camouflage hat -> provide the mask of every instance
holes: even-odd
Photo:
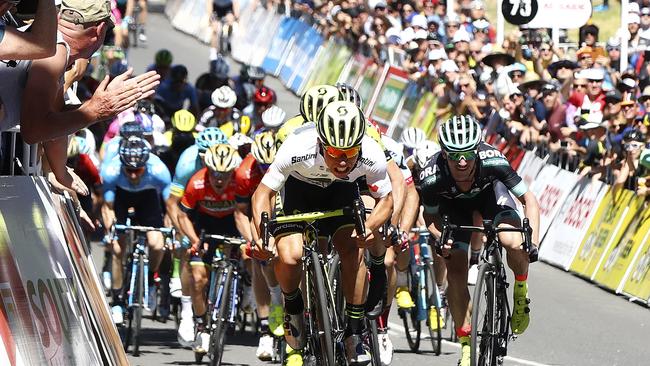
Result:
[[[69,22],[76,24],[86,24],[100,21],[107,20],[114,24],[114,21],[109,0],[62,0],[60,14],[60,18]]]

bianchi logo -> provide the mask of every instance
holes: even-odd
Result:
[[[316,154],[314,153],[310,154],[308,154],[301,156],[295,156],[291,158],[291,164],[294,164],[302,162],[310,159],[314,159],[316,158]]]

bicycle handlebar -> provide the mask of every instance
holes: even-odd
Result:
[[[175,228],[171,228],[161,227],[162,228],[147,226],[130,225],[118,224],[114,224],[112,230],[115,233],[125,232],[130,230],[133,231],[145,233],[153,231],[157,231],[172,238],[175,238],[175,234],[176,232]]]
[[[200,242],[203,243],[207,240],[214,240],[220,243],[230,245],[238,245],[247,244],[246,240],[241,238],[222,236],[224,235],[210,234],[206,234],[204,229],[202,230],[200,236]]]
[[[332,217],[341,216],[350,216],[354,219],[355,229],[358,234],[363,237],[366,237],[365,222],[365,210],[361,200],[354,200],[352,207],[345,207],[341,209],[329,211],[319,212],[301,213],[294,215],[283,216],[270,220],[268,212],[263,212],[261,216],[260,231],[263,248],[266,249],[270,238],[270,226],[277,223],[297,223],[299,222],[308,223]]]
[[[453,233],[458,231],[471,232],[479,232],[488,235],[496,235],[503,232],[517,232],[522,233],[524,237],[523,248],[529,256],[529,262],[532,263],[538,261],[538,248],[532,244],[532,229],[530,226],[528,217],[523,219],[521,227],[494,227],[492,220],[483,220],[483,226],[473,226],[457,225],[449,223],[449,216],[444,214],[441,233],[441,237],[436,250],[440,255],[443,244],[453,240]]]

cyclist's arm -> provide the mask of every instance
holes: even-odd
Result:
[[[378,200],[370,215],[368,217],[365,224],[367,229],[371,231],[375,231],[387,221],[391,216],[393,208],[393,197],[391,193],[389,193]]]
[[[404,231],[408,233],[414,225],[415,222],[419,215],[419,205],[420,199],[414,184],[410,183],[412,184],[407,184],[406,191],[406,196],[403,208],[400,217],[399,225],[400,231]]]
[[[532,242],[537,245],[539,245],[539,224],[540,220],[539,211],[539,205],[537,200],[534,194],[529,190],[517,199],[524,205],[524,211],[525,215],[529,220],[530,227],[532,228]]]
[[[272,207],[271,203],[273,199],[276,192],[267,186],[261,182],[253,195],[252,200],[252,219],[254,226],[252,233],[253,239],[257,242],[260,238],[260,228],[261,216],[263,212],[271,213],[271,209]]]
[[[182,230],[180,226],[178,217],[180,213],[179,205],[181,198],[173,194],[172,193],[165,202],[167,214],[171,221],[173,226],[180,231],[181,234],[186,234]]]
[[[404,177],[399,167],[394,160],[391,159],[391,161],[387,163],[387,172],[391,182],[393,201],[393,206],[394,204],[391,221],[391,224],[396,225],[399,223],[399,218],[400,218],[406,195],[406,186],[405,182]]]
[[[249,218],[247,214],[251,205],[247,202],[243,203],[238,202],[235,209],[234,214],[235,223],[238,230],[242,237],[248,242],[252,241],[252,236]]]
[[[199,244],[200,239],[196,233],[192,222],[188,215],[184,209],[180,209],[178,212],[178,222],[181,230],[187,237],[192,245],[195,246]]]
[[[103,223],[105,230],[106,233],[108,233],[115,219],[115,213],[113,207],[113,202],[106,202],[106,201],[102,204],[101,209],[101,214]]]
[[[240,5],[238,0],[233,0],[232,5],[233,11],[233,15],[235,19],[235,21],[237,21],[239,20],[240,10]]]

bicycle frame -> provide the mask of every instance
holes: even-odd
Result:
[[[146,249],[146,237],[140,233],[137,239],[137,243],[133,249],[131,264],[131,273],[128,291],[128,299],[127,306],[131,308],[134,304],[134,301],[136,281],[136,277],[138,270],[139,262],[143,261],[144,265],[143,274],[148,274],[149,261]],[[137,304],[139,305],[148,304],[149,299],[148,286],[148,275],[144,275],[144,297],[143,304]]]

